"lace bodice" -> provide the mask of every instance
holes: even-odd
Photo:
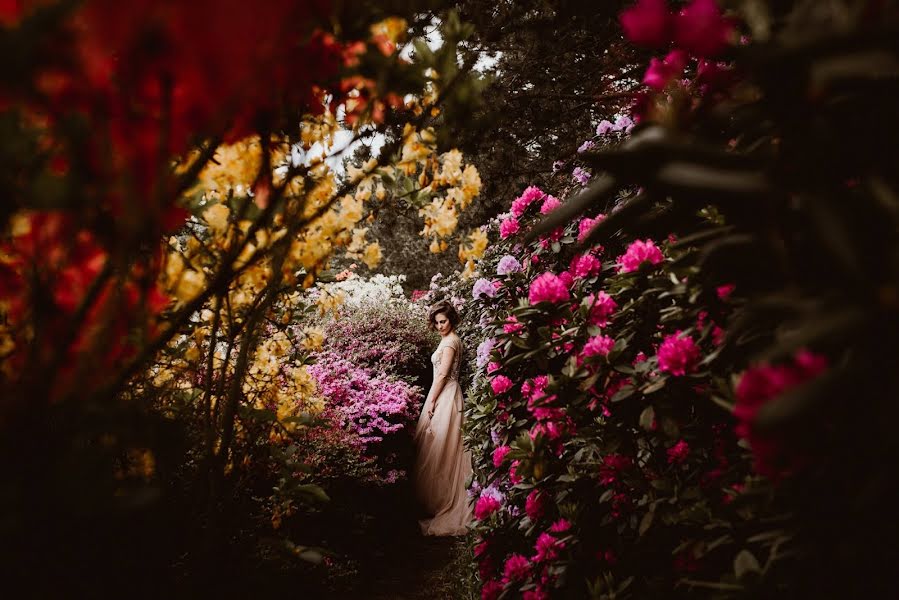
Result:
[[[451,334],[441,340],[441,341],[431,358],[434,369],[434,377],[436,378],[439,372],[443,350],[447,347],[452,347],[455,351],[453,359],[453,365],[448,374],[450,380],[458,381],[460,370],[462,351],[461,341],[455,334]]]

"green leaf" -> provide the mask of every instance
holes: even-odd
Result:
[[[650,510],[643,516],[640,522],[638,532],[638,536],[643,536],[650,527],[654,519],[655,514],[655,510]]]
[[[655,414],[654,407],[651,405],[645,408],[641,413],[639,419],[639,423],[642,428],[647,431],[651,431],[653,423],[655,419]]]
[[[761,573],[761,568],[758,561],[750,551],[744,549],[738,553],[734,560],[734,572],[738,580],[743,579],[743,577],[749,573]]]

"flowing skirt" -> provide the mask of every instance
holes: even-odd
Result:
[[[434,517],[419,522],[424,535],[446,536],[451,535],[464,535],[472,518],[472,510],[465,487],[466,483],[472,472],[471,455],[462,444],[462,394],[458,381],[449,380],[437,400],[437,407],[432,419],[427,415],[432,406],[426,403],[418,422],[415,435],[417,454],[413,475],[417,497],[428,513]]]

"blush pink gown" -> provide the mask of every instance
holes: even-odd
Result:
[[[472,472],[471,455],[462,444],[462,395],[458,379],[462,353],[461,342],[456,334],[452,333],[443,338],[432,356],[435,381],[441,369],[441,361],[446,347],[451,346],[455,350],[447,381],[436,402],[436,408],[432,419],[428,416],[432,403],[426,402],[416,428],[415,439],[417,457],[413,475],[417,497],[427,511],[433,517],[419,522],[423,535],[448,536],[465,534],[472,517],[472,510],[465,487]]]

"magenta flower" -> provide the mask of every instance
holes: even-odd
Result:
[[[513,316],[508,317],[506,321],[503,326],[504,333],[511,334],[517,334],[524,330],[524,324],[520,323],[515,315],[511,315]]]
[[[683,464],[688,457],[690,450],[688,443],[684,440],[680,440],[673,446],[667,449],[667,459],[669,464]]]
[[[540,491],[535,489],[526,497],[525,512],[532,522],[535,522],[543,516],[545,512],[546,504],[545,496]]]
[[[588,318],[588,322],[592,325],[601,326],[605,326],[609,323],[609,318],[614,312],[618,306],[614,299],[605,292],[601,291],[596,295],[587,295],[583,301],[586,306],[590,307],[590,312]]]
[[[630,468],[634,465],[631,458],[620,454],[611,454],[603,457],[602,464],[599,469],[599,474],[600,482],[604,485],[609,485],[619,481],[621,472]]]
[[[716,288],[716,292],[719,299],[726,302],[729,298],[736,287],[735,284],[726,284],[728,285],[723,285]]]
[[[567,301],[571,298],[568,289],[563,280],[551,272],[545,272],[536,278],[530,285],[528,297],[531,304],[537,304],[541,302],[557,303]]]
[[[563,518],[553,523],[550,528],[550,531],[553,532],[559,533],[568,531],[571,527],[571,523]]]
[[[598,355],[603,356],[607,356],[613,348],[615,343],[614,339],[610,337],[602,335],[598,335],[590,338],[585,345],[582,351],[582,356],[589,357]]]
[[[590,254],[585,254],[581,255],[576,255],[572,260],[569,269],[570,273],[576,278],[581,279],[594,276],[600,272],[602,266],[600,260]]]
[[[676,45],[696,56],[704,58],[715,56],[730,44],[730,40],[734,32],[734,26],[729,19],[724,18],[715,0],[694,0],[675,17],[674,28],[674,37]]]
[[[518,233],[520,229],[519,223],[515,217],[511,217],[500,222],[499,230],[501,239],[506,239]]]
[[[578,229],[578,242],[583,242],[589,234],[593,227],[605,219],[605,215],[601,214],[594,218],[584,218],[579,222]]]
[[[519,554],[512,554],[506,561],[504,567],[504,581],[508,582],[515,581],[520,581],[526,579],[530,571],[531,565],[527,558]]]
[[[624,34],[627,39],[637,45],[652,48],[664,46],[670,41],[672,22],[672,16],[669,11],[665,0],[638,0],[633,6],[621,12],[619,19]]]
[[[540,211],[541,214],[545,215],[551,212],[561,206],[559,199],[551,195],[548,195],[541,206]]]
[[[567,271],[562,271],[558,276],[558,278],[566,288],[570,288],[574,283],[574,279],[571,274],[571,273]]]
[[[676,333],[666,336],[658,350],[658,360],[659,370],[675,376],[682,376],[695,368],[700,356],[700,350],[693,338],[678,330]]]
[[[482,495],[477,502],[474,511],[474,516],[479,520],[484,520],[499,510],[501,506],[500,501],[491,495]]]
[[[644,241],[638,240],[630,244],[624,255],[618,258],[619,269],[619,273],[626,273],[638,270],[644,262],[648,262],[653,265],[657,265],[663,261],[664,257],[661,251],[650,238]]]
[[[485,582],[481,590],[481,600],[497,600],[504,590],[504,585],[498,581],[492,579]]]
[[[654,58],[650,59],[650,64],[646,71],[642,82],[649,87],[658,91],[662,91],[673,80],[683,74],[687,61],[687,56],[685,52],[681,50],[673,50],[661,60]]]
[[[559,550],[564,549],[565,544],[550,534],[545,532],[539,535],[535,545],[535,551],[534,562],[542,562],[557,559]]]
[[[798,458],[786,455],[783,441],[757,432],[753,427],[758,411],[765,405],[792,388],[818,376],[827,369],[828,363],[825,357],[806,351],[801,351],[795,357],[792,365],[760,365],[747,369],[742,376],[736,388],[736,404],[733,412],[738,421],[735,433],[749,442],[754,459],[754,468],[758,473],[777,481],[798,464]]]
[[[513,384],[511,380],[507,377],[503,375],[498,375],[492,379],[491,384],[491,389],[495,395],[500,395],[506,392],[512,388]]]
[[[529,205],[543,198],[546,194],[538,188],[534,186],[530,186],[517,198],[513,202],[511,206],[511,212],[516,217],[523,215]]]
[[[496,448],[492,454],[492,458],[493,464],[496,469],[500,467],[511,450],[509,446],[504,445]]]

